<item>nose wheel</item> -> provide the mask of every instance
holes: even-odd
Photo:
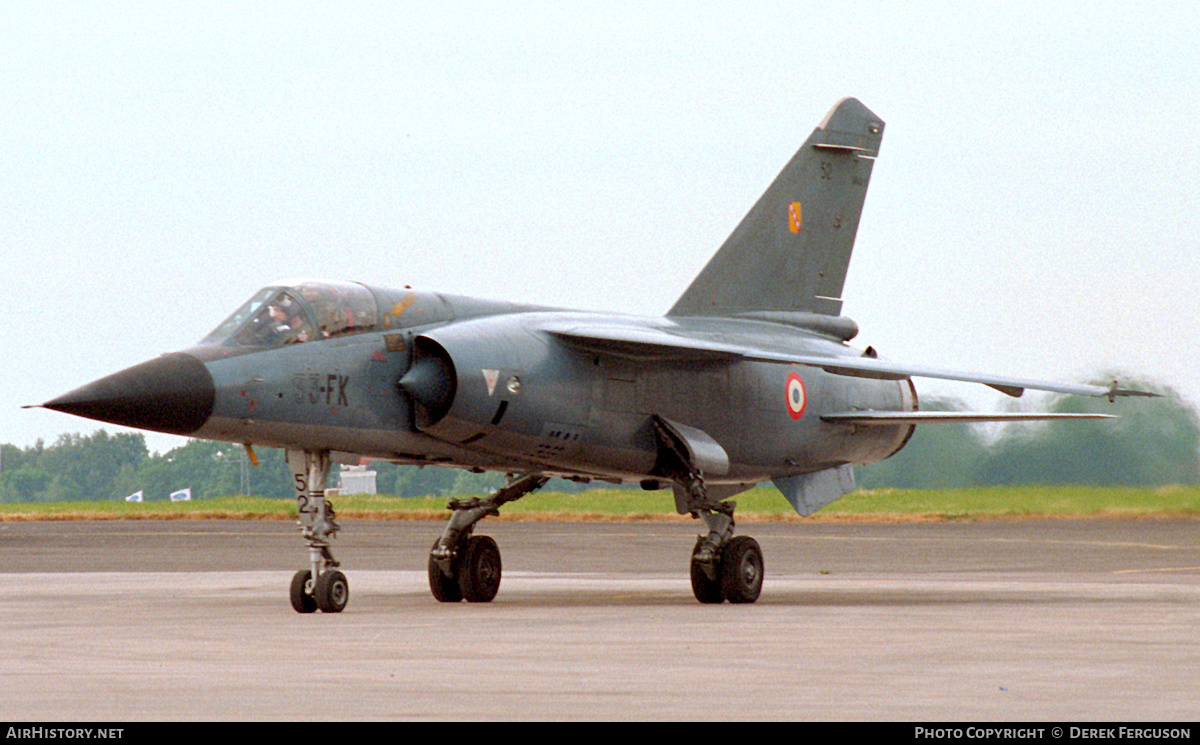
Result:
[[[290,601],[294,610],[299,613],[314,613],[317,609],[317,605],[312,593],[313,586],[310,570],[299,570],[293,577],[290,587]]]
[[[312,613],[318,610],[327,613],[337,613],[342,611],[348,602],[349,596],[348,580],[340,570],[327,570],[319,575],[317,581],[313,583],[311,570],[305,569],[297,572],[293,577],[290,589],[290,599],[293,609],[300,613]]]

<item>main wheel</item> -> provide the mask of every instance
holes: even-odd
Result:
[[[731,603],[754,603],[760,595],[764,571],[764,564],[761,549],[753,538],[746,536],[736,536],[723,549],[719,572],[721,585],[725,596]]]
[[[297,613],[312,613],[316,611],[317,605],[312,595],[306,592],[305,588],[311,577],[311,570],[298,570],[292,579],[290,589],[290,597],[291,605]]]
[[[690,567],[691,584],[695,596],[698,601],[705,604],[721,604],[725,599],[724,591],[721,584],[719,565],[716,580],[710,579],[703,563],[696,560],[696,549],[694,549]],[[697,550],[704,539],[702,537],[697,543]]]
[[[463,598],[470,602],[490,602],[498,592],[502,572],[500,551],[495,541],[488,536],[470,536],[461,549],[458,571],[458,584]]]
[[[428,575],[431,592],[435,599],[441,602],[459,602],[464,598],[459,585],[457,571],[454,576],[448,578],[431,554],[428,561]],[[456,566],[461,563],[456,561]],[[436,541],[434,547],[438,546]]]
[[[328,570],[319,576],[313,590],[313,598],[318,608],[324,613],[337,613],[342,611],[348,602],[349,596],[348,582],[344,574],[337,570]]]

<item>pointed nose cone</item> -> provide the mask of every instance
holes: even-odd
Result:
[[[212,378],[204,364],[197,358],[185,353],[172,353],[105,377],[42,405],[46,408],[118,425],[167,433],[185,435],[195,432],[205,423],[212,412],[215,399],[215,390]]]

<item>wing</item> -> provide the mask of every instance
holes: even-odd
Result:
[[[1071,384],[970,372],[954,371],[902,363],[871,357],[828,357],[808,355],[789,355],[771,354],[757,355],[747,354],[748,359],[779,361],[820,367],[828,372],[838,374],[889,379],[902,379],[912,377],[919,377],[977,383],[991,387],[1013,397],[1019,397],[1028,389],[1085,396],[1114,398],[1129,396],[1153,396],[1157,394],[1119,388],[1116,380],[1108,387],[1089,384]]]
[[[1157,396],[1157,394],[1120,388],[1115,380],[1109,387],[1087,384],[1072,384],[978,373],[954,371],[908,364],[867,356],[838,356],[767,349],[674,332],[665,328],[646,326],[564,323],[545,326],[542,330],[565,343],[594,353],[611,354],[644,360],[667,360],[690,359],[714,361],[731,361],[737,359],[795,364],[817,367],[834,374],[896,380],[918,377],[977,383],[989,386],[1013,397],[1020,397],[1026,389],[1095,397]]]

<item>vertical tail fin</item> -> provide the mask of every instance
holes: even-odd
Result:
[[[835,316],[841,314],[841,294],[874,160],[878,153],[885,123],[856,99],[847,97],[835,105],[673,307],[667,315],[728,315],[759,312],[804,312]]]

